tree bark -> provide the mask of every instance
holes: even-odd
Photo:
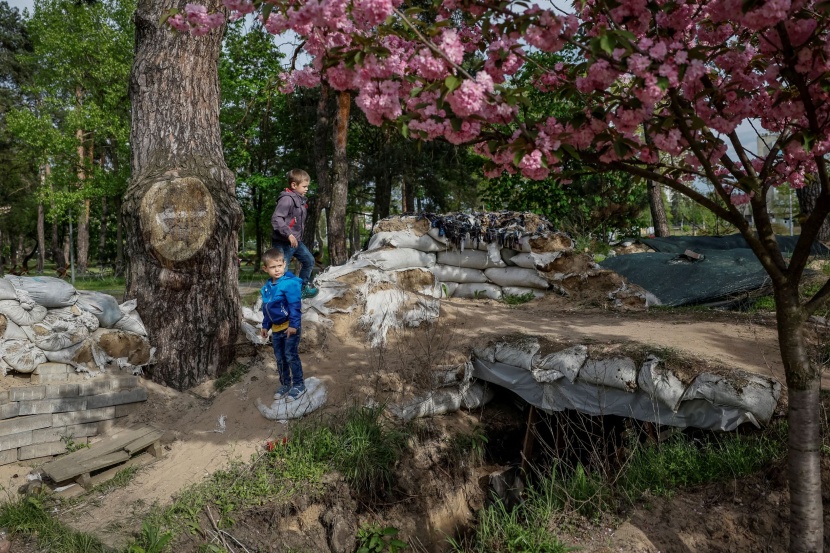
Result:
[[[379,220],[388,217],[390,212],[391,204],[392,181],[391,172],[387,164],[383,164],[376,179],[375,188],[375,200],[373,209],[372,222],[373,226]],[[389,160],[390,128],[382,128],[381,158],[385,160]]]
[[[172,32],[158,23],[162,13],[172,6],[169,0],[140,0],[136,12],[136,54],[130,80],[131,116],[131,178],[122,209],[125,222],[129,260],[126,295],[138,299],[138,309],[148,329],[150,343],[157,347],[158,364],[148,371],[151,378],[183,391],[223,372],[233,358],[239,325],[238,265],[235,260],[242,212],[236,199],[234,175],[225,165],[219,129],[219,90],[217,63],[223,35],[219,30],[202,37]],[[213,0],[206,5],[208,10],[220,9],[220,2]]]
[[[338,95],[338,106],[335,123],[332,190],[330,211],[328,209],[328,233],[330,252],[330,264],[335,265],[343,264],[349,259],[346,244],[346,230],[345,225],[348,188],[348,169],[347,148],[348,126],[351,102],[351,94],[347,91],[340,91]]]
[[[805,186],[796,190],[800,210],[799,219],[806,217],[815,209],[816,202],[821,192],[821,187],[818,179],[810,178]],[[830,218],[825,218],[817,235],[817,239],[823,242],[830,242]]]
[[[106,262],[106,245],[107,229],[108,205],[106,196],[103,196],[101,200],[101,213],[99,233],[98,253],[97,251],[98,263],[103,273]]]
[[[38,202],[37,227],[37,247],[38,251],[37,260],[37,273],[42,274],[44,269],[45,259],[45,211],[43,202]]]
[[[317,193],[309,199],[309,205],[304,233],[303,241],[307,246],[314,247],[317,230],[323,209],[328,209],[331,201],[331,189],[329,175],[328,148],[327,146],[331,131],[329,103],[331,92],[331,87],[323,81],[320,88],[320,96],[317,107],[317,121],[315,127],[314,154],[317,185]],[[321,242],[319,248],[323,247]]]
[[[124,224],[122,212],[122,202],[119,197],[116,202],[116,251],[115,276],[123,276],[125,269],[123,233],[123,228]]]
[[[670,236],[670,231],[669,227],[662,195],[662,190],[660,184],[654,181],[648,179],[647,184],[649,204],[655,235],[657,237],[666,237]]]
[[[84,205],[78,218],[76,238],[77,245],[76,250],[77,257],[76,260],[78,272],[81,274],[87,273],[87,269],[89,246],[89,200],[85,198]],[[76,134],[76,138],[78,142],[77,152],[78,156],[78,172],[79,188],[83,188],[83,184],[86,177],[84,169],[85,161],[84,133],[82,129],[77,129]],[[81,104],[82,91],[79,87],[76,91],[76,99],[78,104]]]

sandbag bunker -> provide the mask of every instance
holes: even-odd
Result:
[[[136,375],[141,373],[143,367],[153,362],[155,348],[150,345],[144,325],[136,310],[135,299],[120,304],[110,295],[93,291],[78,291],[70,284],[60,279],[45,276],[21,277],[9,275],[0,280],[0,368],[3,374],[38,374],[38,367],[47,363],[58,363],[71,366],[75,372],[92,374],[116,367]]]
[[[474,350],[469,362],[454,367],[436,367],[434,374],[437,390],[420,396],[409,402],[391,407],[392,412],[406,420],[483,405],[494,396],[485,383],[495,384],[516,393],[529,404],[547,413],[571,410],[590,415],[617,415],[660,425],[730,431],[747,422],[759,427],[771,419],[781,393],[781,383],[767,377],[738,370],[694,370],[676,367],[654,354],[647,354],[641,363],[623,354],[591,357],[588,346],[576,345],[549,352],[543,351],[543,340],[532,336],[516,336],[509,339],[495,341]]]

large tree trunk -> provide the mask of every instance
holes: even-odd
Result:
[[[90,237],[89,229],[90,227],[90,199],[85,199],[78,219],[77,234],[77,250],[77,270],[79,274],[83,274],[87,273],[88,268]]]
[[[52,259],[56,266],[56,268],[64,267],[66,263],[63,254],[59,237],[59,224],[56,218],[52,223],[50,244]]]
[[[317,231],[323,208],[328,210],[331,200],[331,189],[329,175],[328,152],[328,141],[331,134],[330,126],[329,103],[331,88],[327,83],[323,82],[320,87],[320,96],[317,107],[317,119],[315,127],[314,155],[317,186],[317,193],[310,198],[303,241],[307,246],[314,247]],[[319,248],[323,247],[321,242]]]
[[[37,227],[37,248],[38,252],[37,259],[37,273],[42,274],[45,262],[45,211],[43,202],[38,202]]]
[[[663,200],[661,186],[656,181],[648,180],[647,182],[648,196],[654,231],[656,237],[666,237],[670,236],[670,232]]]
[[[123,226],[124,224],[122,210],[122,203],[119,197],[116,202],[116,251],[115,276],[122,276],[125,271],[124,249],[123,232]]]
[[[328,212],[328,236],[330,251],[330,264],[339,265],[346,263],[348,256],[346,244],[346,230],[345,225],[348,189],[348,169],[347,148],[348,126],[351,101],[351,94],[347,91],[340,91],[338,95],[338,106],[335,125],[331,206]]]
[[[223,33],[216,31],[202,37],[176,33],[158,25],[161,15],[173,5],[167,0],[139,0],[136,15],[136,54],[130,81],[132,175],[122,210],[125,221],[129,259],[126,296],[138,300],[138,309],[148,330],[150,343],[157,347],[158,363],[149,372],[152,379],[183,390],[223,372],[233,358],[239,325],[238,266],[236,262],[237,234],[243,215],[235,196],[234,174],[225,166],[219,128],[219,93],[217,65]],[[208,10],[218,9],[221,5],[215,0],[207,4]]]

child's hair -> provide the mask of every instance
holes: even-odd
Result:
[[[267,265],[268,261],[273,261],[284,260],[284,253],[281,249],[277,248],[270,248],[263,253],[262,258],[263,265]]]
[[[300,169],[293,169],[287,172],[287,179],[289,186],[293,183],[302,184],[310,182],[310,177],[308,173],[304,170]]]

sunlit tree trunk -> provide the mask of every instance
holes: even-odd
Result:
[[[346,230],[345,225],[348,188],[348,169],[347,146],[348,128],[351,100],[351,94],[347,91],[340,91],[338,95],[338,107],[335,122],[332,189],[331,194],[331,205],[328,211],[328,236],[330,252],[330,261],[334,266],[343,264],[349,259],[346,244]]]
[[[665,207],[663,200],[661,186],[656,182],[648,179],[647,184],[649,204],[655,236],[660,237],[666,237],[670,236],[670,231],[666,214]]]
[[[140,0],[136,13],[136,55],[130,81],[131,117],[131,178],[122,210],[125,221],[129,263],[126,296],[138,299],[138,309],[148,329],[150,342],[157,347],[158,364],[148,370],[152,379],[182,390],[222,373],[233,358],[240,319],[236,255],[242,212],[236,199],[234,175],[225,165],[219,129],[219,93],[217,63],[223,33],[217,32],[200,37],[172,32],[158,23],[161,15],[173,5],[165,0]],[[208,2],[208,11],[221,8],[219,1]]]
[[[323,82],[320,87],[320,96],[317,107],[314,141],[314,154],[317,189],[316,194],[310,199],[306,224],[304,231],[303,241],[308,247],[313,247],[319,226],[323,209],[328,210],[331,200],[331,189],[329,175],[329,166],[328,145],[331,132],[329,102],[331,94],[331,88],[327,83]],[[323,247],[322,241],[319,248]]]
[[[37,273],[40,274],[44,271],[45,255],[45,211],[43,202],[38,202],[37,223]]]

